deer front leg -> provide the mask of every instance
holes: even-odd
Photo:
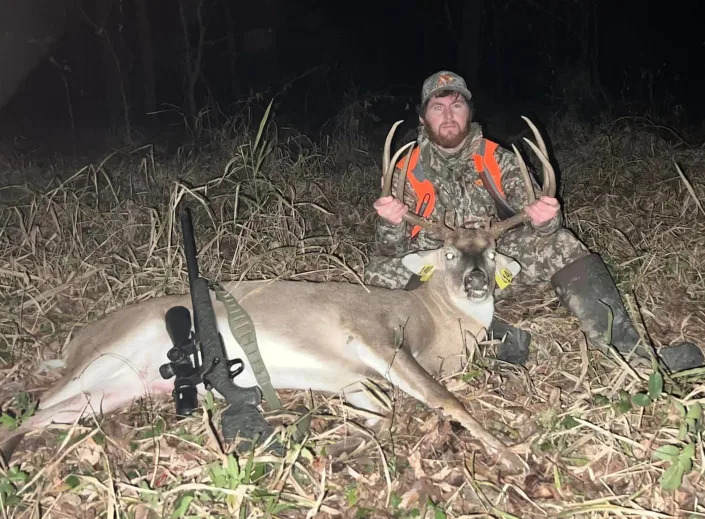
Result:
[[[373,347],[358,339],[355,345],[358,350],[359,358],[369,367],[406,393],[432,408],[441,409],[445,415],[458,422],[479,440],[489,454],[498,458],[498,463],[507,470],[515,474],[526,470],[526,463],[515,453],[511,451],[503,442],[488,431],[474,418],[470,414],[456,397],[420,365],[408,351],[402,348],[395,349],[385,346]]]

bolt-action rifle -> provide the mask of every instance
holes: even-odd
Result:
[[[180,212],[180,216],[192,303],[194,332],[191,331],[191,315],[188,309],[182,306],[173,307],[165,314],[166,327],[173,344],[167,355],[170,361],[160,367],[160,373],[164,379],[175,377],[173,394],[177,415],[188,416],[198,407],[196,387],[202,382],[207,390],[213,389],[223,396],[228,405],[222,416],[221,427],[225,441],[231,441],[237,437],[254,442],[265,439],[271,435],[273,428],[263,417],[257,407],[262,399],[259,387],[244,388],[236,385],[233,379],[245,369],[242,359],[228,359],[212,303],[208,281],[200,276],[197,260],[196,246],[190,209],[185,206]]]

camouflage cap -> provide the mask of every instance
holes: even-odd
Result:
[[[430,76],[424,81],[422,89],[422,106],[435,94],[441,91],[447,90],[456,91],[462,94],[469,100],[472,98],[472,94],[467,88],[465,80],[460,76],[452,72],[443,70],[436,73]]]

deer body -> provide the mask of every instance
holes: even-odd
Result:
[[[226,286],[246,310],[254,322],[260,350],[275,389],[305,389],[342,394],[353,405],[379,412],[379,405],[363,391],[359,383],[366,378],[387,380],[431,407],[441,408],[472,431],[494,455],[504,449],[504,445],[487,432],[431,374],[450,373],[460,369],[463,350],[463,331],[476,335],[492,321],[493,302],[490,293],[479,302],[466,301],[461,308],[454,306],[446,288],[453,283],[447,272],[441,271],[417,291],[394,291],[345,283],[316,283],[300,281],[234,282]],[[127,306],[80,330],[68,345],[63,377],[41,396],[38,412],[7,440],[2,441],[4,455],[14,447],[9,440],[18,439],[27,432],[54,423],[72,423],[86,413],[106,413],[128,405],[137,398],[170,394],[174,381],[161,379],[158,367],[167,360],[167,351],[173,346],[165,327],[165,313],[174,306],[191,307],[190,296],[183,295],[162,297]],[[219,327],[229,358],[242,358],[247,368],[234,381],[245,388],[257,384],[244,354],[230,332],[224,306],[213,298]],[[399,332],[403,340],[402,348],[395,344]]]
[[[354,391],[355,384],[364,378],[383,378],[392,365],[395,352],[395,329],[403,333],[404,348],[425,370],[434,374],[459,369],[463,348],[462,326],[473,335],[488,327],[493,302],[489,299],[478,305],[484,322],[458,311],[449,315],[447,304],[435,301],[433,285],[413,292],[387,290],[344,283],[317,283],[289,281],[233,283],[227,287],[253,319],[261,352],[275,389],[307,389],[332,393]],[[189,295],[161,297],[123,308],[81,330],[68,346],[64,378],[41,398],[40,410],[37,416],[60,412],[66,421],[79,415],[86,402],[82,395],[89,395],[93,408],[107,412],[148,394],[167,394],[173,389],[173,381],[161,379],[159,368],[172,344],[165,327],[164,316],[172,306],[192,307]],[[247,359],[231,334],[223,305],[213,299],[219,326],[229,357]],[[246,361],[246,370],[235,379],[237,384],[246,387],[256,385],[255,378]],[[79,405],[66,406],[74,398]]]

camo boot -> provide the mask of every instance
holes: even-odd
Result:
[[[650,359],[649,346],[639,343],[640,338],[629,318],[616,286],[609,272],[599,256],[595,254],[589,254],[571,263],[555,273],[551,278],[551,282],[561,303],[569,309],[578,319],[583,330],[593,346],[604,348],[605,344],[611,344],[623,355],[632,352],[640,357]],[[705,358],[702,351],[693,343],[685,342],[672,347],[663,349],[659,353],[660,359],[670,371],[675,372],[703,365]],[[610,326],[610,313],[612,321]]]

